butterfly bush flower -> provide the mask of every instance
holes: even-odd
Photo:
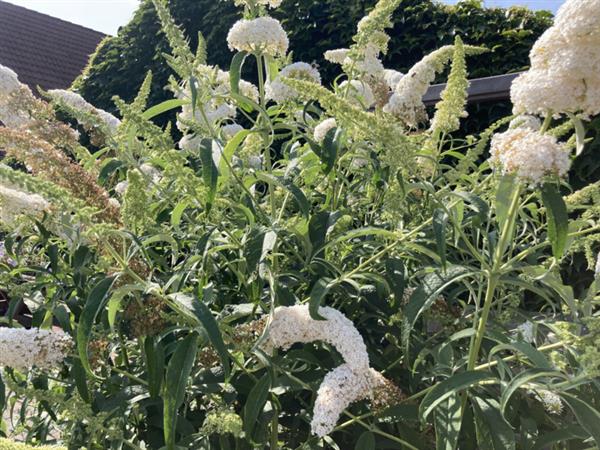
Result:
[[[272,353],[275,348],[288,349],[296,343],[325,342],[335,347],[345,362],[326,375],[317,393],[311,425],[312,432],[319,437],[325,436],[333,430],[343,410],[356,401],[367,398],[372,398],[374,390],[384,382],[385,377],[369,367],[369,359],[364,341],[352,322],[340,312],[330,307],[319,307],[319,313],[326,321],[313,320],[310,315],[308,305],[296,305],[289,307],[276,307],[267,330],[266,338],[261,345],[266,352]]]
[[[227,40],[230,50],[234,51],[245,51],[257,54],[263,54],[271,56],[283,56],[286,54],[289,44],[288,36],[282,27],[279,21],[273,18],[264,16],[249,20],[242,19],[235,23],[228,33]]]
[[[551,391],[544,389],[535,390],[535,394],[543,404],[544,408],[548,413],[556,415],[560,415],[563,410],[563,403],[561,397],[555,393]]]
[[[0,328],[0,366],[13,368],[19,370],[24,370],[36,367],[43,369],[51,369],[60,366],[73,345],[72,339],[66,333],[39,329],[32,329]]]
[[[346,48],[339,49],[329,50],[324,53],[324,59],[332,63],[341,65],[345,62],[350,50]]]
[[[65,90],[48,90],[48,94],[55,102],[64,104],[78,111],[97,116],[111,134],[114,134],[121,123],[119,119],[115,117],[111,114],[101,109],[96,108],[77,93]],[[79,118],[81,125],[87,128],[92,128],[95,124],[88,121],[82,118]]]
[[[401,72],[395,70],[389,69],[385,69],[384,72],[384,79],[391,91],[395,90],[397,85],[404,76],[405,75]]]
[[[15,127],[25,126],[31,121],[31,117],[14,104],[17,101],[15,97],[19,92],[23,92],[25,96],[34,97],[30,89],[19,81],[16,73],[9,68],[0,64],[0,121],[6,126],[17,128]]]
[[[244,129],[241,125],[237,124],[233,123],[235,124],[230,124],[226,125],[221,128],[221,134],[224,139],[228,141],[228,140],[232,139],[235,135]]]
[[[339,84],[339,93],[345,94],[346,90],[348,91],[347,98],[350,102],[358,106],[368,109],[372,107],[375,102],[375,96],[370,86],[365,82],[358,80],[353,80],[347,81],[347,80]]]
[[[523,340],[530,343],[535,343],[535,332],[534,325],[531,321],[527,321],[515,328],[515,332],[522,337]]]
[[[567,149],[557,141],[556,137],[526,128],[515,128],[499,134],[494,135],[491,142],[490,161],[492,165],[500,169],[503,174],[514,174],[524,182],[534,185],[540,184],[545,176],[554,176],[563,177],[567,174],[570,167],[570,158]]]
[[[280,103],[298,98],[298,92],[286,84],[284,79],[287,78],[302,80],[312,82],[321,85],[321,77],[318,70],[309,64],[304,62],[296,62],[283,68],[277,77],[272,82],[268,82],[266,86],[266,97],[278,103]]]
[[[19,215],[37,215],[49,209],[50,205],[42,196],[18,190],[8,186],[0,184],[0,222],[7,224],[12,224]]]
[[[319,143],[323,142],[329,131],[337,127],[337,123],[335,118],[328,118],[323,121],[316,126],[314,130],[314,134],[313,136],[315,141]]]
[[[432,82],[434,81],[436,74],[442,70],[447,62],[451,57],[453,53],[453,46],[446,46],[437,50],[426,56],[414,66],[409,71],[397,84],[394,91],[383,111],[396,115],[408,125],[412,127],[416,127],[427,119],[425,108],[422,100]]]
[[[223,96],[228,96],[231,92],[230,73],[226,71],[218,70],[216,80],[217,85],[214,91],[215,94]],[[259,93],[258,89],[254,84],[249,82],[245,80],[239,80],[239,89],[241,94],[249,98],[255,102],[258,102],[259,98]],[[191,99],[191,93],[190,96]]]
[[[554,26],[547,30],[536,43],[530,52],[531,69],[515,80],[511,89],[511,95],[515,113],[529,113],[542,115],[568,113],[582,113],[586,116],[592,116],[600,113],[600,33],[598,25],[600,18],[600,0],[568,0],[558,11]]]
[[[282,2],[282,0],[254,0],[249,2],[248,0],[235,0],[234,3],[237,6],[244,6],[250,4],[254,4],[266,6],[274,9],[280,6]]]

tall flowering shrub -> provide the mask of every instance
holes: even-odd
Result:
[[[10,302],[0,333],[4,426],[31,444],[60,444],[70,449],[327,448],[470,449],[589,448],[600,445],[598,254],[600,238],[600,192],[598,183],[575,192],[564,182],[572,162],[586,145],[587,116],[596,113],[599,85],[594,82],[600,1],[568,0],[557,15],[557,25],[532,49],[532,69],[513,86],[515,114],[462,141],[452,136],[461,128],[467,96],[468,57],[485,51],[469,44],[467,35],[427,56],[404,75],[381,62],[390,49],[387,31],[400,0],[382,0],[360,23],[348,47],[328,51],[325,57],[340,66],[340,75],[331,86],[324,85],[317,66],[293,61],[284,25],[269,15],[280,1],[235,0],[245,16],[230,31],[226,43],[236,52],[228,72],[207,64],[204,41],[194,50],[171,17],[165,0],[154,1],[173,51],[164,60],[174,72],[167,87],[174,98],[158,105],[147,104],[154,83],[150,72],[132,103],[114,97],[118,118],[67,91],[42,92],[41,101],[7,67],[0,68],[0,146],[6,156],[0,165],[0,291]],[[570,287],[561,273],[581,253],[589,260],[589,280]],[[426,110],[421,99],[432,81],[448,69],[448,85],[434,111]],[[155,125],[157,117],[175,110],[181,139],[174,143],[172,130]],[[557,82],[577,95],[545,97],[538,89]],[[32,329],[22,329],[14,314],[23,302],[31,313]],[[256,67],[257,80],[242,80],[243,66]]]

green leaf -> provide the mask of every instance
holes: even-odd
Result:
[[[189,200],[185,199],[181,201],[173,208],[171,215],[171,225],[175,227],[178,227],[181,222],[182,217],[185,210],[189,205]]]
[[[447,258],[446,251],[446,228],[449,218],[445,211],[441,209],[436,209],[433,214],[433,229],[436,241],[437,251],[441,259],[441,264],[443,268],[446,268],[446,262]]]
[[[165,101],[150,108],[143,113],[142,116],[143,119],[149,120],[155,117],[168,111],[172,110],[189,103],[189,100],[179,99],[171,99]]]
[[[579,423],[590,435],[595,441],[596,445],[600,447],[600,412],[588,403],[572,395],[563,392],[561,395],[575,415]]]
[[[232,60],[229,71],[230,77],[230,86],[231,92],[238,95],[240,94],[239,85],[241,78],[241,70],[248,53],[244,51],[242,51],[235,54]]]
[[[330,283],[329,285],[330,280],[326,278],[320,278],[315,284],[312,289],[310,294],[309,305],[309,310],[311,318],[315,320],[327,320],[319,315],[319,309],[323,300],[326,296],[331,288]]]
[[[548,225],[548,237],[551,243],[553,254],[556,259],[561,258],[564,253],[566,247],[568,232],[568,214],[566,205],[563,198],[558,189],[558,185],[551,183],[547,183],[543,185],[541,190],[542,198],[546,210]]]
[[[461,399],[459,393],[453,393],[437,407],[434,414],[436,438],[436,450],[452,450],[456,449],[461,426]]]
[[[321,248],[325,243],[327,236],[334,226],[337,221],[342,215],[342,213],[338,212],[321,211],[311,217],[309,224],[308,234],[312,247],[313,256],[315,255],[315,251]]]
[[[250,392],[244,406],[243,411],[244,422],[243,425],[247,437],[251,437],[259,417],[265,406],[271,385],[271,379],[269,374],[265,374],[260,380],[258,380]]]
[[[83,400],[89,403],[91,398],[90,397],[86,376],[86,372],[80,360],[74,358],[71,368],[70,374],[75,383],[75,385],[80,396]]]
[[[500,404],[500,409],[503,415],[510,399],[515,392],[522,386],[537,378],[558,376],[565,377],[559,372],[537,368],[533,368],[521,373],[512,379],[506,386],[502,393]]]
[[[475,420],[478,448],[482,450],[514,450],[516,447],[514,431],[509,423],[505,420],[500,411],[498,403],[492,399],[485,399],[478,397],[473,397],[472,403]]]
[[[229,140],[223,150],[218,169],[219,173],[221,177],[221,183],[225,181],[229,178],[230,174],[228,163],[230,163],[235,152],[245,139],[252,132],[249,130],[241,130]]]
[[[504,175],[500,180],[496,194],[495,207],[496,205],[496,218],[500,230],[502,229],[507,219],[512,196],[514,189],[517,189],[516,177],[513,175]]]
[[[550,448],[554,448],[549,444],[560,443],[565,443],[569,440],[573,440],[575,439],[582,440],[588,437],[588,435],[583,428],[578,425],[568,425],[563,428],[544,434],[538,438],[531,450],[542,450]]]
[[[164,373],[165,359],[165,355],[164,348],[160,341],[156,342],[154,338],[147,337],[144,342],[144,351],[147,370],[148,387],[151,397],[155,398],[159,397],[162,387]]]
[[[183,294],[179,293],[168,296],[175,303],[174,307],[187,317],[194,321],[204,329],[211,343],[219,355],[222,363],[226,378],[229,378],[230,368],[229,354],[225,345],[218,325],[210,310],[200,299]]]
[[[541,369],[550,370],[552,366],[544,354],[527,342],[520,341],[522,342],[515,342],[508,344],[500,344],[492,348],[489,353],[488,359],[491,359],[492,356],[500,351],[509,350],[516,353],[519,352],[526,356],[532,363],[536,367]]]
[[[114,282],[114,278],[110,277],[104,279],[95,285],[88,297],[79,320],[76,339],[78,352],[82,364],[86,372],[93,378],[97,378],[93,373],[90,366],[87,351],[88,342],[92,333],[92,328],[96,318],[99,313],[103,308],[108,298],[108,293]]]
[[[178,343],[176,348],[168,364],[165,383],[165,387],[163,395],[164,409],[163,425],[164,427],[164,436],[167,450],[176,450],[176,429],[178,417],[178,410],[184,401],[187,384],[196,357],[198,346],[198,334],[192,333]]]
[[[209,308],[201,301],[198,300],[193,303],[195,312],[208,336],[211,343],[219,355],[223,368],[226,380],[229,379],[230,373],[230,357],[222,337],[221,332],[217,323]]]
[[[266,234],[266,230],[263,228],[252,228],[249,232],[246,238],[243,251],[246,262],[247,272],[248,274],[252,274],[257,270],[262,254],[263,245]]]
[[[407,350],[411,331],[420,315],[430,307],[438,297],[448,286],[472,275],[477,272],[462,266],[451,266],[443,273],[436,271],[427,275],[412,295],[405,309],[404,326],[402,333],[402,339],[404,343],[405,350]]]
[[[455,374],[449,378],[435,385],[427,394],[422,401],[419,407],[419,414],[422,421],[425,421],[429,414],[434,411],[437,406],[456,393],[466,389],[473,385],[485,380],[493,379],[495,378],[491,373],[483,371],[469,371]]]
[[[394,305],[399,306],[403,299],[406,286],[405,272],[405,268],[402,260],[395,258],[391,258],[386,260],[385,268],[386,266],[386,279],[389,284],[394,297]]]
[[[321,145],[313,142],[311,146],[313,150],[319,157],[322,163],[323,171],[326,175],[329,174],[335,165],[338,156],[341,143],[342,130],[338,128],[335,128],[328,131]]]
[[[219,172],[215,164],[213,157],[212,140],[208,139],[203,139],[200,148],[200,157],[202,164],[202,172],[203,180],[208,190],[206,201],[207,205],[207,210],[211,208],[214,202],[216,195]]]
[[[269,184],[275,185],[290,192],[295,199],[303,215],[307,218],[309,217],[310,205],[305,195],[302,190],[289,180],[282,177],[277,177],[264,172],[256,173],[256,177],[260,180]]]
[[[364,431],[360,436],[357,441],[355,445],[355,450],[376,450],[376,444],[375,437],[373,433],[369,431]]]

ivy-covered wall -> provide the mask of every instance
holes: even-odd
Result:
[[[387,67],[405,71],[427,53],[443,45],[452,43],[456,34],[460,34],[470,44],[486,46],[491,52],[469,59],[471,77],[489,76],[521,70],[527,66],[529,50],[535,41],[551,23],[551,14],[544,12],[534,12],[521,8],[484,8],[481,1],[470,0],[451,6],[427,0],[405,0],[394,16],[395,27],[389,32],[392,38],[385,62]],[[155,77],[151,103],[161,102],[170,94],[162,89],[170,73],[162,58],[162,53],[168,52],[168,45],[160,33],[156,15],[150,0],[143,1],[133,20],[119,31],[118,36],[107,38],[100,46],[85,74],[75,82],[75,86],[89,101],[104,109],[112,109],[112,95],[116,94],[128,100],[134,95],[148,70],[153,70]],[[273,14],[281,20],[290,37],[290,46],[295,59],[318,64],[325,82],[330,82],[337,72],[335,67],[322,58],[325,50],[349,46],[359,19],[375,4],[376,0],[284,0],[283,5]],[[240,13],[231,0],[170,0],[171,9],[176,21],[182,24],[195,49],[198,32],[202,32],[208,43],[209,62],[227,69],[232,55],[227,48],[226,38],[229,28],[239,17]]]

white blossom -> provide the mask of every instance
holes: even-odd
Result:
[[[600,14],[600,0],[568,0],[558,12],[554,26],[548,29],[535,44],[530,53],[531,69],[520,76],[513,83],[511,94],[515,113],[547,114],[582,113],[586,116],[592,116],[600,113],[600,33],[598,25]]]
[[[235,118],[237,114],[236,107],[226,103],[218,105],[208,103],[200,107],[198,107],[194,110],[191,105],[184,105],[180,114],[179,117],[182,121],[190,122],[195,121],[205,126],[212,126],[219,121],[228,118]],[[179,129],[186,130],[185,124],[178,122]]]
[[[230,87],[230,73],[222,70],[218,70],[216,79],[217,85],[214,90],[215,94],[226,96],[230,94],[231,90]],[[244,80],[240,79],[238,84],[240,93],[245,96],[249,98],[255,102],[258,102],[259,98],[259,93],[258,89],[254,84]],[[189,97],[191,98],[191,93]]]
[[[600,277],[600,252],[597,257],[597,259],[595,267],[595,276],[596,278]]]
[[[400,81],[404,76],[405,75],[401,72],[395,70],[389,69],[385,69],[384,72],[384,79],[386,83],[391,90],[395,90],[396,87]]]
[[[329,50],[324,53],[324,58],[328,61],[335,64],[339,64],[339,65],[343,64],[348,56],[350,50],[346,48],[339,49]]]
[[[359,400],[372,397],[374,388],[384,380],[382,376],[369,367],[369,359],[365,343],[353,323],[337,310],[327,307],[321,307],[318,312],[325,320],[315,320],[310,317],[308,305],[296,305],[289,307],[279,307],[275,309],[264,340],[261,345],[264,350],[270,353],[276,348],[288,349],[296,343],[306,343],[321,341],[334,346],[345,362],[326,375],[317,393],[311,425],[311,429],[314,434],[321,437],[330,433],[339,419],[340,413],[352,403]]]
[[[568,152],[563,145],[559,143],[555,137],[525,128],[515,128],[494,136],[491,145],[491,164],[501,169],[502,173],[509,173],[514,174],[524,181],[535,185],[540,183],[544,177],[550,175],[563,177],[567,174],[570,167],[570,160]]]
[[[289,41],[287,36],[279,21],[271,17],[264,16],[249,20],[242,19],[235,23],[228,33],[227,40],[229,47],[232,51],[246,51],[252,53],[266,54],[272,56],[285,55],[289,45]]]
[[[339,85],[338,89],[342,95],[346,95],[346,90],[348,91],[346,99],[353,103],[366,109],[369,109],[375,102],[375,98],[372,90],[368,84],[359,80],[354,80],[348,81],[346,80]]]
[[[321,84],[321,77],[318,70],[309,64],[304,62],[296,62],[283,68],[277,77],[273,81],[266,83],[266,97],[279,103],[295,99],[298,97],[297,91],[286,84],[284,78],[296,79]]]
[[[600,28],[598,25],[600,22],[600,0],[567,0],[559,9],[556,15],[555,22],[555,26],[564,34],[567,39],[571,40],[575,43],[586,42],[598,42],[600,39]]]
[[[83,97],[76,93],[71,91],[57,89],[55,90],[49,90],[48,94],[55,102],[62,103],[78,111],[97,116],[103,124],[104,124],[111,134],[114,134],[121,123],[119,119],[115,117],[111,114],[101,109],[95,107],[86,101]],[[85,127],[89,127],[94,125],[85,121],[86,123],[81,124]]]
[[[419,123],[424,122],[427,118],[425,107],[422,100],[428,89],[431,84],[435,79],[436,74],[442,70],[447,62],[452,57],[454,46],[445,46],[426,56],[419,62],[413,66],[405,76],[403,76],[397,84],[394,92],[388,102],[384,107],[384,111],[396,115],[408,125],[412,127],[417,127]]]
[[[0,64],[0,96],[7,96],[18,90],[23,86],[18,79],[17,75],[14,71],[7,67]]]
[[[114,188],[115,192],[120,195],[123,196],[127,190],[128,186],[129,186],[129,182],[125,180],[118,183]]]
[[[19,215],[38,215],[49,208],[50,204],[40,195],[26,192],[4,185],[0,184],[0,222],[11,225]]]
[[[233,123],[235,124],[230,124],[226,125],[221,128],[221,133],[224,139],[228,140],[232,139],[235,135],[244,129],[241,125],[237,124]]]
[[[0,64],[0,121],[6,126],[15,128],[28,125],[31,121],[31,117],[27,112],[20,109],[19,106],[14,104],[15,100],[14,96],[17,92],[22,91],[26,92],[29,96],[33,96],[30,89],[19,81],[16,73],[9,68]]]
[[[39,329],[0,328],[0,366],[9,367],[20,370],[24,370],[36,367],[43,369],[51,369],[59,366],[67,355],[73,344],[72,339],[66,333]]]
[[[551,391],[544,389],[539,389],[535,391],[535,392],[543,404],[546,411],[552,414],[559,415],[563,412],[563,403],[561,397],[557,394]]]
[[[282,2],[282,0],[255,0],[251,3],[262,5],[272,8],[276,8],[280,6]],[[243,6],[249,4],[248,0],[235,0],[234,3],[238,6]]]
[[[282,348],[287,349],[296,343],[308,343],[316,341],[322,341],[334,346],[344,359],[352,368],[368,370],[369,362],[366,346],[360,334],[352,322],[340,312],[330,307],[323,307],[319,309],[319,314],[326,320],[322,321],[312,319],[309,312],[308,305],[297,305],[289,307],[277,307],[273,314],[273,318],[268,330],[268,338],[264,345],[266,349]]]
[[[337,127],[337,123],[335,118],[328,118],[323,121],[316,126],[314,130],[314,140],[319,143],[322,143],[330,130]]]
[[[320,437],[324,437],[333,431],[343,411],[354,402],[372,397],[373,390],[379,380],[379,375],[373,368],[365,372],[357,372],[348,364],[342,364],[326,375],[317,392],[311,424],[312,433]]]

